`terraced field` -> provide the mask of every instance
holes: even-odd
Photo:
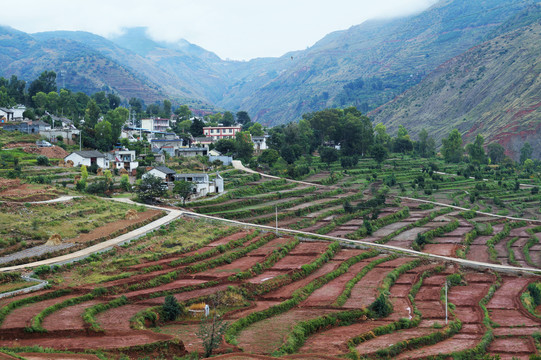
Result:
[[[352,354],[366,358],[418,358],[459,354],[473,357],[485,353],[526,359],[538,351],[535,334],[541,326],[541,320],[524,309],[519,298],[529,283],[539,281],[538,277],[505,275],[459,267],[455,264],[426,260],[363,248],[340,246],[338,242],[307,241],[290,236],[233,227],[217,229],[194,243],[171,241],[181,233],[184,239],[211,225],[198,220],[182,219],[131,244],[81,263],[63,268],[48,277],[54,282],[62,281],[50,289],[0,300],[0,346],[13,352],[29,352],[29,345],[64,351],[100,351],[111,356],[122,353],[135,358],[143,353],[170,358],[195,351],[202,352],[202,345],[196,334],[199,328],[199,318],[187,315],[174,322],[159,320],[165,296],[170,295],[187,305],[198,302],[217,303],[216,311],[230,324],[218,352],[239,352],[274,356],[296,354],[301,358],[313,358],[317,354],[328,356]],[[91,268],[108,268],[107,277],[96,282],[82,280],[92,278]],[[464,223],[456,228],[470,234],[473,228]],[[148,256],[148,248],[156,249],[154,256]],[[445,297],[445,282],[448,286],[448,303]],[[425,212],[419,212],[418,219],[426,218]],[[448,237],[462,236],[458,232]]]
[[[526,188],[494,193],[492,180],[462,178],[420,171],[420,164],[405,159],[379,169],[368,166],[335,174],[334,169],[305,178],[315,185],[249,175],[235,170],[224,173],[228,192],[221,197],[189,203],[189,209],[200,214],[280,228],[278,232],[258,229],[248,225],[239,227],[190,215],[182,218],[150,234],[101,255],[94,255],[83,261],[52,270],[44,276],[53,285],[50,289],[0,300],[0,345],[3,351],[25,354],[51,348],[53,352],[69,351],[115,358],[123,354],[129,357],[173,358],[204,350],[199,335],[201,313],[192,311],[166,322],[163,311],[164,299],[170,295],[187,307],[203,302],[229,324],[216,353],[233,353],[222,357],[247,358],[286,356],[303,359],[328,359],[342,357],[373,359],[445,359],[449,358],[476,359],[485,356],[525,359],[541,351],[541,313],[531,302],[536,295],[530,289],[541,280],[531,269],[541,269],[541,223],[534,219],[534,208],[516,205],[532,192]],[[457,262],[411,256],[399,249],[483,262],[488,265],[462,268]],[[484,214],[474,210],[504,210],[515,216],[524,209],[533,219],[516,220]],[[519,270],[501,273],[490,269],[490,264],[511,265]],[[478,190],[475,201],[467,205],[458,192],[471,192]],[[398,250],[377,250],[371,244],[394,245]],[[287,230],[303,231],[296,238]],[[420,173],[426,185],[420,188]],[[445,205],[464,206],[462,210]]]

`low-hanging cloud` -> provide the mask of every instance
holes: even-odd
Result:
[[[215,53],[223,58],[240,59],[246,60],[257,57],[280,56],[287,52],[307,48],[330,32],[345,29],[371,18],[396,17],[418,12],[434,4],[436,0],[337,0],[188,0],[157,0],[151,1],[129,0],[95,0],[91,2],[67,0],[18,0],[3,5],[3,12],[10,15],[3,17],[2,24],[29,33],[58,30],[78,30],[91,32],[106,37],[111,37],[121,34],[125,28],[142,26],[148,28],[148,35],[155,40],[170,42],[185,39]]]

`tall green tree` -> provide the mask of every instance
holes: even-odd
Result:
[[[520,163],[523,164],[527,159],[531,159],[533,151],[533,149],[529,142],[525,142],[521,149],[520,150]]]
[[[442,139],[442,149],[441,151],[444,157],[445,161],[453,163],[457,163],[461,161],[463,154],[464,150],[462,144],[463,144],[462,137],[460,133],[457,129],[453,129],[447,138]]]
[[[85,113],[85,125],[92,128],[96,125],[100,115],[100,109],[94,99],[90,99],[88,102]]]
[[[251,137],[249,132],[237,132],[235,142],[235,157],[247,163],[251,158],[253,154],[253,142],[251,141]]]
[[[486,156],[485,151],[483,147],[484,142],[484,138],[482,135],[478,134],[475,139],[473,143],[471,143],[466,146],[466,150],[471,159],[481,164],[485,164],[486,162]]]
[[[183,180],[179,180],[181,181],[175,181],[174,184],[173,193],[178,194],[182,199],[182,203],[184,207],[185,203],[185,202],[193,192],[194,184],[191,182]]]
[[[235,122],[234,116],[231,112],[227,111],[225,112],[224,113],[221,121],[223,125],[224,126],[232,126]]]
[[[489,159],[490,157],[491,163],[498,164],[502,162],[505,157],[505,149],[501,144],[497,143],[492,143],[487,146],[488,155]]]
[[[240,111],[236,113],[237,123],[244,125],[249,124],[251,121],[251,119],[249,115],[246,111]]]
[[[46,94],[52,91],[57,91],[56,78],[56,73],[53,71],[45,71],[40,74],[40,76],[30,84],[28,90],[28,95],[30,99],[39,92],[43,92]]]

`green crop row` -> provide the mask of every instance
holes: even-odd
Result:
[[[256,230],[240,239],[228,242],[227,244],[220,245],[213,248],[200,254],[196,254],[189,256],[180,258],[169,263],[168,266],[175,267],[180,265],[194,262],[204,260],[213,256],[241,246],[245,243],[251,240],[260,234],[260,230]]]
[[[294,238],[293,240],[286,243],[282,245],[276,249],[267,257],[263,263],[259,263],[259,262],[246,271],[243,271],[229,277],[228,280],[233,281],[243,280],[262,273],[263,271],[272,267],[276,262],[284,257],[293,249],[299,244],[299,238]]]
[[[97,314],[104,312],[110,309],[118,307],[123,306],[129,303],[128,299],[123,295],[119,297],[106,303],[102,303],[86,308],[82,316],[84,324],[88,326],[91,331],[98,332],[102,332],[104,331],[98,323],[96,317]]]
[[[9,313],[18,308],[31,304],[42,301],[56,298],[64,296],[72,293],[72,289],[63,289],[55,291],[40,295],[25,298],[11,302],[8,304],[3,306],[0,310],[0,325],[1,325]]]
[[[294,291],[291,298],[267,309],[257,312],[252,313],[232,323],[228,328],[225,334],[225,341],[232,344],[236,344],[236,336],[245,328],[254,323],[271,317],[285,312],[296,306],[305,299],[312,293],[330,281],[346,272],[353,264],[375,255],[378,252],[366,252],[351,258],[342,263],[337,269],[327,274],[316,279],[305,286]]]
[[[446,233],[450,232],[459,227],[459,223],[456,219],[448,223],[443,226],[432,229],[427,231],[423,233],[418,233],[416,239],[412,244],[412,248],[418,251],[422,251],[424,245],[431,242],[431,240]]]
[[[404,208],[395,213],[387,215],[387,216],[370,221],[370,225],[372,226],[372,231],[375,231],[381,228],[390,224],[404,219],[408,217],[410,213],[408,207],[404,207]],[[353,233],[346,235],[346,238],[354,240],[362,238],[369,234],[365,226],[364,225]]]

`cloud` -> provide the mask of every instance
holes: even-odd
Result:
[[[272,0],[158,0],[151,1],[133,0],[104,0],[84,1],[62,0],[17,0],[3,4],[3,13],[10,16],[3,16],[3,24],[29,33],[56,30],[83,30],[107,37],[122,33],[124,28],[140,26],[148,27],[148,33],[155,40],[173,42],[182,38],[213,52],[223,58],[240,59],[250,59],[255,57],[280,56],[289,51],[303,49],[310,46],[330,32],[348,28],[371,18],[394,17],[418,12],[435,3],[436,0]]]

